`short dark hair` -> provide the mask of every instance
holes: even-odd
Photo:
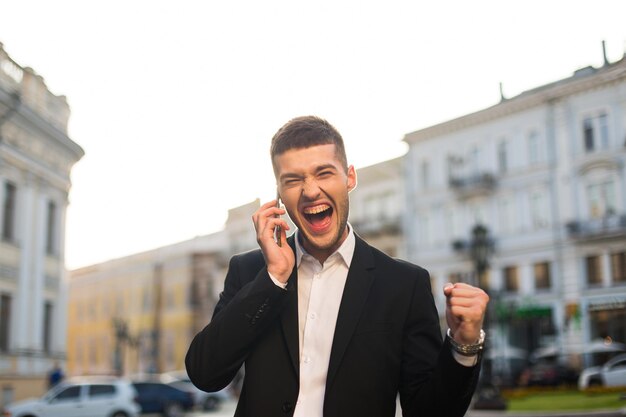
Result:
[[[335,145],[337,157],[347,171],[348,165],[343,139],[335,127],[325,120],[316,116],[301,116],[290,120],[279,129],[273,137],[271,143],[270,153],[274,170],[276,173],[275,157],[291,149],[300,149],[320,145],[331,144]]]

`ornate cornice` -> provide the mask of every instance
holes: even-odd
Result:
[[[555,101],[572,95],[606,86],[626,79],[626,56],[620,60],[607,66],[596,69],[591,67],[580,70],[571,77],[526,91],[512,98],[503,100],[499,103],[491,107],[410,133],[406,134],[403,140],[409,144],[415,143],[435,137],[451,133],[525,110]]]

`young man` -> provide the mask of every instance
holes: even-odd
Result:
[[[357,183],[355,168],[348,165],[342,139],[334,127],[324,120],[310,116],[290,120],[272,138],[271,157],[280,197],[297,230],[291,237],[286,237],[287,222],[279,217],[285,213],[274,200],[263,205],[252,217],[260,249],[234,256],[231,260],[224,287],[211,322],[194,338],[187,354],[186,365],[190,378],[199,388],[209,391],[219,390],[229,383],[241,366],[245,364],[245,377],[235,416],[250,417],[294,416],[299,417],[394,416],[398,392],[404,415],[414,417],[452,417],[464,415],[476,385],[484,336],[481,329],[488,298],[482,290],[464,284],[446,285],[448,336],[443,342],[427,271],[409,263],[393,259],[365,243],[348,224],[349,193]],[[278,241],[274,239],[278,227]]]

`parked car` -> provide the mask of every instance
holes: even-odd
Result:
[[[133,385],[138,394],[137,400],[141,408],[141,414],[152,413],[160,413],[165,417],[179,417],[183,416],[185,412],[193,408],[194,404],[193,396],[190,392],[182,390],[164,383],[155,381],[133,381]]]
[[[609,387],[622,386],[626,386],[626,354],[622,354],[614,357],[606,362],[604,365],[591,367],[584,369],[581,373],[578,382],[579,389],[585,389],[594,386],[604,386]]]
[[[161,381],[175,387],[192,393],[194,398],[195,406],[205,411],[213,411],[218,409],[223,402],[231,398],[229,387],[219,391],[210,393],[201,390],[194,385],[189,378],[185,370],[181,371],[174,371],[165,373],[160,376]]]
[[[530,367],[528,375],[527,384],[530,386],[551,386],[570,385],[574,386],[577,382],[578,378],[578,373],[573,369],[559,363],[547,362],[539,362]]]
[[[137,393],[129,381],[116,378],[94,377],[83,377],[79,378],[73,378],[60,383],[51,389],[42,398],[25,400],[9,404],[3,411],[2,417],[81,417],[85,416],[102,417],[137,417],[140,411],[139,405],[136,401]]]

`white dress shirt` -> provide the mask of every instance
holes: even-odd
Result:
[[[298,398],[294,412],[294,417],[322,417],[327,374],[336,322],[345,284],[355,248],[355,237],[352,228],[348,225],[349,233],[342,245],[322,264],[304,250],[299,242],[298,231],[295,236],[296,248],[296,263],[298,274],[298,309],[300,360],[300,384]],[[466,366],[473,366],[476,362],[476,357],[464,357],[453,352],[454,356],[458,362]],[[269,274],[270,278],[280,287],[285,288],[286,284],[281,283]]]

